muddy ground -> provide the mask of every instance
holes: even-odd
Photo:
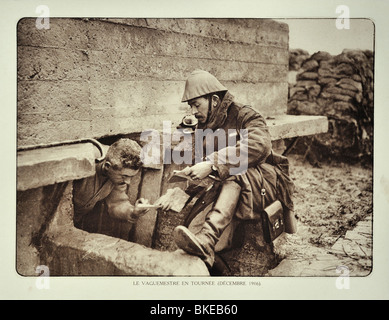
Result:
[[[373,174],[372,165],[367,162],[350,164],[339,161],[329,161],[314,165],[305,160],[301,155],[292,154],[288,156],[291,166],[290,173],[296,185],[295,198],[295,213],[298,219],[298,232],[294,234],[285,234],[275,241],[275,250],[280,264],[268,274],[274,276],[289,276],[336,275],[334,268],[340,265],[346,265],[352,274],[358,276],[365,276],[371,271],[372,261],[371,253],[372,249],[373,183]]]
[[[295,183],[296,188],[294,196],[295,211],[298,221],[298,232],[294,234],[282,234],[274,243],[273,250],[267,246],[258,248],[257,237],[253,236],[262,233],[257,224],[249,224],[245,230],[243,250],[239,247],[222,255],[229,265],[232,271],[224,275],[244,276],[337,276],[336,268],[341,265],[345,265],[349,268],[352,275],[367,275],[371,269],[372,201],[373,197],[372,182],[372,166],[364,162],[348,164],[343,161],[308,161],[301,153],[287,155],[290,162],[290,174]],[[177,225],[182,224],[184,216],[170,211],[159,215],[156,248],[160,250],[176,250],[172,236],[173,229]]]

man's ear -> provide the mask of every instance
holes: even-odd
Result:
[[[217,106],[220,100],[219,96],[215,94],[213,95],[212,96],[212,106],[215,107]]]
[[[104,161],[103,166],[104,170],[105,168],[106,170],[111,168],[112,166],[112,164],[108,161]]]

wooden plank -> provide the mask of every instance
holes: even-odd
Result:
[[[158,218],[155,235],[155,241],[154,245],[156,249],[161,250],[174,250],[175,248],[174,240],[172,234],[175,227],[183,224],[184,220],[184,216],[182,212],[178,213],[170,210],[166,212],[161,212]],[[188,164],[177,164],[174,163],[170,164],[165,164],[164,167],[163,179],[161,189],[161,196],[167,193],[169,189],[178,187],[183,190],[185,190],[187,182],[182,182],[168,183],[168,180],[174,170],[181,170],[185,168]]]
[[[154,203],[160,196],[161,192],[161,188],[163,173],[163,169],[148,169],[144,168],[143,171],[141,184],[140,189],[139,198],[143,198],[148,199],[150,203]],[[139,218],[134,230],[134,242],[144,245],[148,247],[152,247],[154,234],[155,229],[157,220],[157,209],[150,209],[148,213]]]

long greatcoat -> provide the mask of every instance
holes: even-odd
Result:
[[[236,181],[241,187],[241,196],[237,208],[236,217],[243,220],[260,219],[259,213],[261,209],[277,199],[281,201],[285,210],[293,210],[293,204],[292,195],[295,187],[289,176],[289,164],[287,158],[273,152],[270,134],[264,118],[259,113],[249,106],[243,105],[236,102],[228,91],[219,105],[210,111],[207,123],[203,125],[199,125],[195,137],[195,162],[206,160],[212,161],[217,170],[217,174],[223,182],[227,179]],[[265,189],[265,201],[262,202],[261,189]],[[228,138],[232,141],[237,140],[234,145],[228,145]],[[219,139],[225,133],[225,139]],[[209,149],[210,141],[213,146]],[[234,135],[237,139],[232,139]],[[229,155],[237,155],[232,157]]]

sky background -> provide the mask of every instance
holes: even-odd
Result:
[[[276,19],[289,25],[289,45],[290,49],[303,49],[312,54],[318,51],[326,51],[333,55],[340,54],[343,49],[351,49],[374,50],[374,24],[371,20],[365,19],[349,19],[349,29],[337,29],[336,24],[336,19]]]

